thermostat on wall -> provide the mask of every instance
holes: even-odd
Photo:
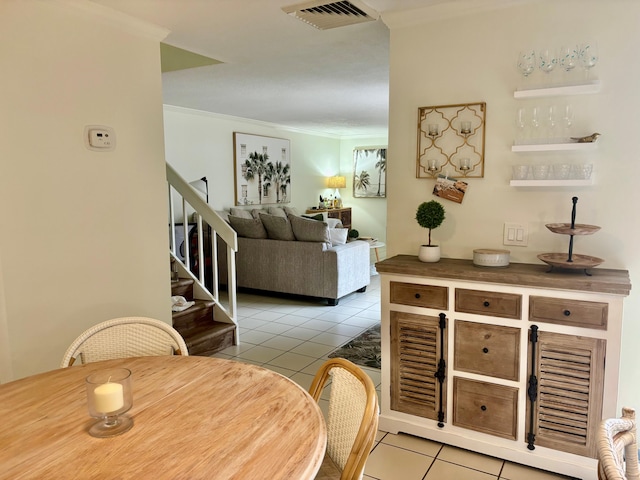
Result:
[[[115,137],[115,132],[113,128],[107,126],[97,125],[89,125],[85,127],[84,136],[85,145],[88,149],[96,151],[111,151],[115,149],[116,140]]]

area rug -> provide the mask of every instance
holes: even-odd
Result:
[[[358,365],[368,367],[381,369],[381,352],[380,329],[380,324],[370,328],[346,344],[329,354],[329,358],[334,358],[339,357],[344,358]]]

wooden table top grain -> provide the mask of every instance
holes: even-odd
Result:
[[[326,448],[326,428],[321,410],[306,391],[289,379],[265,368],[233,361],[206,357],[163,356],[119,359],[59,369],[0,385],[0,478],[5,479],[190,479],[248,480],[311,479],[319,469]],[[116,437],[101,439],[90,436],[87,431],[94,421],[88,414],[85,379],[91,372],[110,367],[124,367],[132,370],[133,392],[133,407],[128,413],[135,422],[130,431]]]

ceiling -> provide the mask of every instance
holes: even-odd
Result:
[[[171,30],[164,43],[218,60],[223,63],[163,73],[163,95],[165,104],[272,123],[306,132],[347,137],[387,135],[388,118],[389,62],[389,30],[381,19],[327,30],[319,30],[283,12],[282,7],[298,3],[302,0],[91,0],[97,3]],[[389,13],[427,7],[462,0],[364,0],[367,5],[384,16]]]

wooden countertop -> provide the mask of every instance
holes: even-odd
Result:
[[[376,263],[376,270],[381,274],[390,274],[409,275],[430,278],[440,278],[510,285],[604,293],[628,296],[631,289],[629,274],[627,270],[620,270],[597,268],[588,269],[591,276],[586,275],[583,270],[555,270],[549,273],[549,265],[535,264],[512,263],[506,267],[476,267],[471,260],[442,258],[439,262],[431,263],[421,262],[416,255],[398,255]]]
[[[3,420],[0,430],[0,479],[7,479],[165,479],[268,480],[313,479],[323,459],[326,443],[326,427],[319,406],[306,391],[292,381],[275,372],[256,366],[228,360],[191,356],[163,356],[111,360],[55,370],[0,385],[0,414]],[[123,367],[132,370],[133,392],[133,407],[128,413],[135,420],[132,430],[111,438],[93,438],[86,431],[94,421],[88,414],[85,379],[91,372],[108,367]]]

